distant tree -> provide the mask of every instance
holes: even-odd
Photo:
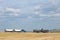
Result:
[[[44,33],[46,33],[50,31],[48,30],[44,30],[43,27],[40,31]]]
[[[39,30],[33,30],[33,32],[39,33],[41,31]]]

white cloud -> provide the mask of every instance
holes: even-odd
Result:
[[[41,14],[38,16],[43,16],[46,17],[44,16],[50,17],[52,15],[45,14]]]
[[[21,12],[21,10],[20,9],[10,8],[6,8],[6,11],[15,12]]]
[[[20,14],[21,10],[20,9],[8,8],[0,8],[0,17],[7,17],[7,15],[10,16],[18,16]],[[6,16],[5,12],[10,12],[12,13],[7,13],[7,14]]]
[[[35,6],[34,9],[39,9],[41,7],[39,6]]]
[[[38,5],[37,5],[33,7],[33,10],[36,11],[40,10],[40,6]]]
[[[16,16],[20,15],[16,13],[14,14],[8,14],[11,16]]]
[[[40,13],[36,11],[35,14],[38,15]]]
[[[50,0],[48,1],[52,3],[52,4],[57,5],[59,0]]]
[[[29,16],[26,18],[30,19],[33,17]]]
[[[60,16],[59,12],[58,14],[53,14],[50,16]]]
[[[21,9],[10,8],[6,8],[6,12],[12,12],[8,15],[13,16],[17,16],[21,13]]]
[[[55,16],[60,16],[60,14],[41,14],[38,16],[45,16],[49,17],[53,16],[57,17]]]

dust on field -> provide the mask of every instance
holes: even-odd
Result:
[[[14,32],[1,32],[0,35],[0,40],[60,40],[60,33],[32,33],[26,32],[26,33]]]

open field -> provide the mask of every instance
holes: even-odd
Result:
[[[14,32],[0,32],[0,40],[60,40],[60,33],[32,33],[26,32],[26,33]]]

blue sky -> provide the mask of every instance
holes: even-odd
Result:
[[[6,28],[15,28],[13,29],[17,28],[29,30],[38,29],[42,28],[47,29],[59,29],[60,27],[60,0],[0,0],[0,29],[1,31],[5,29]]]

